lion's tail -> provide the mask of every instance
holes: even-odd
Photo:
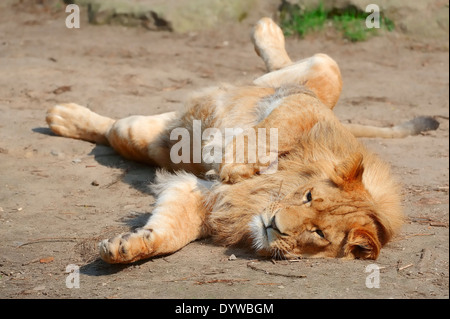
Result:
[[[432,130],[436,130],[439,126],[439,122],[432,117],[422,116],[409,121],[400,124],[392,127],[378,127],[366,125],[352,124],[343,124],[356,137],[369,137],[392,138],[402,138],[413,135],[417,135],[423,132]]]

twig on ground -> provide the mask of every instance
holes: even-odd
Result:
[[[414,264],[409,264],[398,268],[398,271],[400,271],[408,268],[414,266]]]
[[[86,240],[89,238],[84,238],[66,237],[50,237],[46,238],[41,238],[33,240],[23,243],[16,247],[20,248],[24,246],[29,245],[46,242],[75,242],[81,240]]]
[[[278,273],[274,272],[270,272],[266,270],[259,268],[254,265],[251,264],[255,262],[249,262],[248,264],[247,262],[247,267],[253,270],[257,271],[262,272],[268,275],[285,277],[290,278],[306,278],[306,275],[302,275],[286,274]]]
[[[195,283],[196,285],[200,285],[214,283],[225,283],[232,284],[236,282],[238,282],[251,281],[248,279],[213,279],[215,280],[203,281],[196,281]]]

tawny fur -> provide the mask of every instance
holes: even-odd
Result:
[[[252,86],[240,87],[225,85],[196,92],[187,103],[185,113],[167,113],[155,116],[138,116],[117,120],[101,116],[84,107],[74,104],[65,104],[54,107],[47,113],[47,123],[56,134],[109,145],[126,158],[156,165],[166,170],[157,174],[155,186],[156,204],[152,215],[144,227],[132,233],[125,233],[100,243],[100,257],[109,263],[126,263],[176,251],[194,240],[210,236],[219,244],[229,245],[242,244],[264,255],[283,258],[318,257],[377,258],[381,248],[399,231],[403,220],[399,188],[391,176],[388,165],[366,149],[345,126],[340,123],[332,111],[343,88],[338,64],[324,53],[293,63],[285,51],[283,33],[271,19],[263,18],[255,27],[252,38],[257,52],[264,60],[269,73],[255,80]],[[201,121],[202,132],[209,128],[216,128],[222,132],[227,128],[258,129],[278,129],[277,170],[272,174],[262,174],[273,162],[263,162],[260,157],[253,163],[247,160],[242,163],[194,163],[192,152],[188,163],[173,163],[169,153],[178,141],[170,138],[175,128],[185,128],[192,137],[194,120]],[[236,149],[237,136],[228,141],[223,141],[222,150]],[[220,179],[212,183],[205,178],[212,174]],[[202,149],[218,141],[203,141]],[[191,142],[190,151],[195,150]]]

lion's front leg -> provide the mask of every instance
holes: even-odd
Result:
[[[296,149],[303,135],[308,132],[320,119],[318,115],[320,109],[326,108],[316,97],[303,93],[289,95],[283,98],[278,105],[267,117],[254,127],[246,130],[242,134],[235,137],[225,148],[225,154],[220,169],[220,176],[223,182],[230,183],[236,183],[260,173],[270,174],[275,173],[278,168],[278,159]]]
[[[279,151],[278,146],[278,130],[275,128],[255,127],[245,131],[242,135],[237,136],[225,147],[225,154],[220,169],[220,177],[223,182],[233,184],[249,178],[257,174],[271,174],[277,171]]]
[[[220,172],[220,176],[221,180],[225,183],[229,183],[234,184],[249,178],[253,176],[258,173],[258,169],[255,164],[243,163],[228,163],[221,166]]]
[[[111,239],[104,240],[99,244],[100,255],[103,260],[109,263],[129,263],[139,260],[175,252],[194,240],[201,238],[209,234],[206,219],[207,211],[204,204],[206,195],[209,191],[206,182],[202,182],[192,174],[184,173],[176,174],[158,174],[155,189],[157,196],[155,209],[144,227],[134,232],[121,234]]]
[[[108,263],[130,263],[142,259],[148,258],[152,256],[155,249],[154,248],[155,237],[152,229],[139,229],[133,233],[125,233],[108,240],[104,240],[99,244],[101,258]]]

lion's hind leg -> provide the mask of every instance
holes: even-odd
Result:
[[[314,56],[293,62],[288,55],[285,48],[285,40],[282,29],[270,18],[263,18],[258,21],[253,30],[252,37],[256,52],[265,62],[268,73],[256,79],[253,83],[258,86],[278,88],[282,86],[305,86],[316,94],[317,97],[327,106],[332,109],[338,101],[342,88],[342,82],[340,70],[336,62],[332,58],[325,54],[315,54]]]
[[[74,103],[67,103],[54,106],[47,113],[46,120],[51,130],[56,134],[61,136],[83,140],[101,144],[109,144],[106,135],[107,133],[115,122],[115,120],[97,114],[85,107]]]
[[[266,66],[267,71],[270,72],[280,69],[292,64],[292,62],[285,49],[285,39],[282,29],[271,19],[266,17],[259,20],[253,30],[251,37],[256,52],[263,60]]]
[[[177,112],[170,112],[161,114],[149,116],[131,116],[116,121],[106,135],[109,143],[119,154],[128,159],[137,161],[166,168],[171,168],[170,151],[165,144],[161,142],[164,135],[168,134],[167,129],[169,123],[177,117]]]
[[[132,116],[117,120],[102,116],[92,111],[87,108],[74,103],[56,105],[47,112],[46,120],[49,126],[54,133],[61,136],[78,139],[101,144],[109,145],[115,149],[119,154],[128,159],[146,163],[163,167],[170,167],[169,162],[169,152],[160,142],[161,135],[166,133],[167,124],[178,116],[175,112],[171,112],[149,116]]]
[[[319,100],[331,109],[333,109],[339,99],[342,89],[342,80],[340,70],[338,64],[328,55],[319,53],[307,58],[303,59],[281,69],[267,73],[258,78],[253,81],[254,84],[259,86],[276,88],[284,86],[305,86],[315,94]]]
[[[203,181],[191,174],[187,173],[170,174],[166,173],[159,173],[155,184],[156,204],[151,216],[144,227],[130,233],[125,233],[108,240],[103,240],[99,245],[101,259],[109,263],[129,263],[139,260],[175,252],[194,240],[201,238],[209,234],[208,228],[205,222],[208,212],[205,206],[205,197],[209,190],[209,182]]]

